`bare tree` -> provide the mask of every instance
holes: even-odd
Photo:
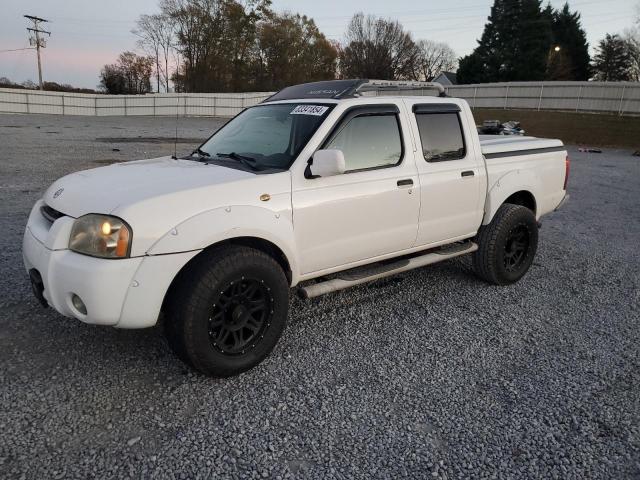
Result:
[[[457,67],[457,58],[454,50],[445,43],[436,42],[429,40],[421,40],[416,43],[419,50],[414,76],[416,80],[427,81],[431,81],[441,73],[446,72],[455,71]]]
[[[624,35],[624,39],[627,45],[631,62],[631,79],[634,81],[640,81],[640,1],[636,6],[636,12],[634,24],[632,28],[625,30]]]
[[[362,13],[358,13],[353,16],[347,29],[344,46],[340,54],[340,70],[343,77],[375,78],[380,79],[413,79],[417,60],[419,56],[419,50],[409,32],[405,32],[402,26],[399,22],[375,17],[371,15],[366,16]]]
[[[169,87],[169,61],[174,44],[175,34],[175,21],[171,16],[163,14],[156,14],[154,15],[141,15],[137,22],[137,27],[131,32],[139,37],[138,44],[144,51],[154,57],[157,83],[157,91],[159,94],[161,84],[168,93]]]

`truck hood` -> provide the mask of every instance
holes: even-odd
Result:
[[[162,237],[187,220],[207,211],[234,206],[252,207],[269,210],[290,217],[291,205],[291,179],[289,171],[266,174],[259,174],[216,165],[187,160],[174,160],[167,156],[154,159],[122,163],[71,174],[56,181],[46,192],[43,199],[49,206],[69,216],[76,218],[89,213],[111,214],[124,220],[132,227],[133,235],[131,256],[144,255]],[[270,201],[266,202],[259,199],[264,194],[268,194]]]
[[[98,213],[107,214],[112,213],[121,206],[128,206],[142,201],[192,189],[251,178],[256,176],[249,172],[188,160],[175,160],[169,157],[121,163],[74,173],[61,178],[52,184],[45,193],[44,200],[51,207],[67,215],[75,218],[90,213]]]

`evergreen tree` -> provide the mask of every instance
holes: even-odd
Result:
[[[545,77],[549,49],[551,45],[551,24],[548,13],[542,10],[540,0],[495,0],[489,18],[477,47],[473,53],[461,59],[458,74],[458,82],[465,83],[512,81],[541,80]]]
[[[617,34],[614,35],[606,34],[605,39],[600,41],[593,63],[594,79],[601,81],[628,81],[632,79],[632,61],[629,49],[629,45]]]
[[[551,17],[552,39],[553,46],[559,46],[561,50],[557,55],[554,50],[550,50],[549,67],[546,77],[551,80],[568,80],[585,81],[590,78],[590,59],[585,31],[581,28],[580,14],[576,12],[570,12],[569,6],[566,2],[564,6],[560,11],[553,10],[549,5],[544,12]]]
[[[521,10],[519,14],[519,21],[515,26],[517,32],[515,48],[516,52],[511,80],[518,81],[529,81],[544,80],[546,72],[548,56],[552,39],[552,29],[547,17],[541,9],[541,2],[537,0],[521,0]]]
[[[546,80],[557,81],[568,81],[575,80],[574,75],[574,69],[572,60],[564,49],[557,51],[555,49],[551,49],[549,53],[547,64]]]

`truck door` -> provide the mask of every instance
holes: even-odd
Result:
[[[421,207],[416,245],[428,245],[436,243],[445,243],[474,235],[480,225],[483,213],[484,199],[485,172],[483,160],[480,154],[474,151],[474,142],[471,136],[476,134],[474,125],[468,125],[458,104],[452,103],[415,103],[411,105],[412,113],[411,117],[418,145],[416,157],[416,164],[419,174],[421,189]]]
[[[302,275],[411,248],[415,243],[420,202],[417,173],[409,136],[405,134],[410,126],[395,104],[380,105],[347,109],[320,148],[341,149],[345,155],[346,173],[327,177],[311,178],[296,174],[292,180],[292,195],[294,228]]]

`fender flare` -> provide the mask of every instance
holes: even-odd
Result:
[[[201,250],[223,241],[241,237],[250,237],[265,240],[273,244],[283,252],[291,269],[293,286],[297,283],[299,265],[295,249],[293,225],[290,212],[277,212],[264,208],[253,206],[227,206],[206,211],[195,215],[177,225],[157,240],[148,250],[147,255],[160,255],[197,250]]]
[[[531,170],[512,170],[503,175],[491,185],[488,188],[485,204],[485,212],[482,223],[484,225],[489,224],[502,204],[512,195],[518,192],[524,191],[530,193],[538,205],[538,198],[539,200],[538,189],[534,186],[539,184],[540,180],[536,173]],[[536,210],[536,218],[539,218],[539,214]]]

